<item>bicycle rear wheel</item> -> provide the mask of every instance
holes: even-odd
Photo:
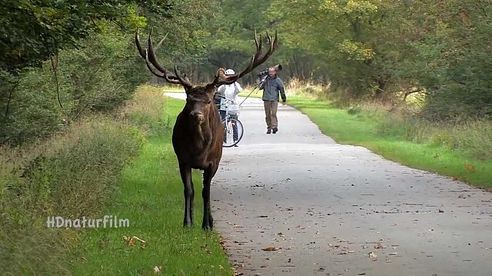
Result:
[[[230,118],[227,121],[223,119],[224,131],[224,139],[223,146],[226,147],[232,147],[238,144],[242,138],[244,133],[244,129],[242,124],[238,119]]]

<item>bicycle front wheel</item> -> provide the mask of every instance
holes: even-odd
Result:
[[[224,128],[224,139],[223,146],[226,147],[232,147],[238,144],[242,138],[244,133],[244,129],[242,124],[238,119],[230,118],[228,120],[224,120],[223,122]]]

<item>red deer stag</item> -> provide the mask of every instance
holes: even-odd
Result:
[[[219,117],[219,113],[213,101],[214,92],[218,86],[233,83],[267,60],[277,47],[277,33],[273,38],[266,34],[269,49],[262,55],[262,38],[255,35],[256,52],[247,67],[241,73],[231,76],[225,76],[224,69],[219,68],[212,82],[205,85],[193,86],[185,75],[181,75],[175,65],[173,74],[159,64],[153,46],[150,33],[147,42],[147,49],[142,48],[137,30],[135,34],[136,45],[141,56],[146,62],[148,69],[156,76],[164,79],[169,83],[182,85],[186,93],[186,104],[178,116],[173,129],[172,142],[178,160],[182,181],[184,185],[185,210],[184,215],[184,226],[191,226],[193,220],[192,216],[194,192],[191,169],[198,169],[203,170],[203,187],[202,194],[204,206],[202,228],[211,230],[213,226],[210,204],[210,189],[211,181],[217,171],[222,154],[222,148],[224,129]]]

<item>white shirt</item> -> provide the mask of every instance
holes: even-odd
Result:
[[[239,108],[237,102],[237,95],[243,90],[239,83],[235,82],[236,83],[226,85],[222,85],[218,88],[218,92],[222,95],[227,99],[233,101],[233,104],[228,104],[228,109],[234,110],[238,110]],[[223,108],[222,100],[221,103],[221,110],[225,110]]]

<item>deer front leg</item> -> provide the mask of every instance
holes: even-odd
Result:
[[[213,227],[213,220],[211,212],[210,201],[210,191],[211,181],[216,170],[212,168],[208,168],[204,171],[203,178],[203,186],[202,195],[204,206],[203,213],[203,217],[202,228],[207,230],[211,230]]]
[[[192,181],[191,171],[190,167],[183,164],[179,164],[180,170],[180,172],[182,180],[184,187],[185,209],[184,214],[184,218],[183,225],[186,226],[192,226],[193,222],[193,214],[192,216],[193,211],[193,207],[194,189]]]

